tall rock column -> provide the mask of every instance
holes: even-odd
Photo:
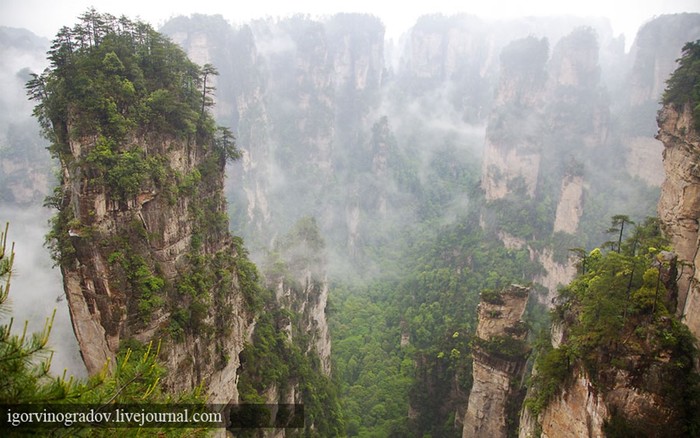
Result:
[[[683,106],[665,105],[658,115],[659,131],[656,137],[664,143],[663,160],[665,176],[658,205],[658,211],[664,233],[670,240],[680,262],[680,277],[678,281],[678,312],[684,316],[684,321],[696,337],[700,337],[700,273],[697,269],[700,259],[700,243],[698,229],[700,213],[700,136],[694,124],[691,105],[687,104]]]
[[[123,19],[117,24],[92,10],[81,17],[82,23],[71,29],[63,27],[49,55],[51,68],[29,82],[30,97],[39,102],[34,111],[51,143],[50,150],[61,165],[61,181],[49,203],[57,210],[49,237],[52,253],[61,270],[74,331],[88,372],[97,373],[123,350],[161,341],[161,359],[169,371],[164,382],[168,391],[177,392],[203,385],[213,403],[237,402],[238,361],[254,317],[255,291],[248,280],[246,253],[240,241],[229,234],[223,188],[225,159],[238,155],[230,135],[217,128],[207,109],[212,103],[202,69],[190,61],[182,50],[147,25]],[[88,45],[84,29],[92,29]]]
[[[326,273],[325,242],[321,236],[315,218],[306,217],[299,220],[290,231],[276,242],[274,254],[277,258],[271,256],[265,273],[270,289],[276,290],[276,299],[282,308],[298,316],[293,327],[291,321],[287,331],[290,337],[298,337],[305,353],[314,356],[318,359],[318,370],[325,376],[331,376],[331,338],[326,313],[329,290],[329,283]]]
[[[464,421],[463,438],[475,438],[482,437],[495,438],[508,436],[508,417],[516,415],[519,408],[516,386],[522,374],[528,351],[525,341],[527,330],[522,320],[529,294],[529,289],[515,284],[499,292],[483,292],[478,309],[478,323],[473,353],[473,384]]]

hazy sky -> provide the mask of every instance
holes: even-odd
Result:
[[[228,2],[213,0],[171,0],[167,2],[150,2],[146,0],[25,0],[0,0],[0,26],[23,27],[51,39],[61,26],[75,24],[76,17],[92,5],[100,12],[116,15],[126,15],[131,18],[139,17],[157,28],[171,17],[195,13],[220,14],[234,23],[267,16],[284,16],[296,13],[308,13],[314,16],[331,14],[339,12],[366,12],[381,17],[386,26],[388,36],[397,37],[414,23],[417,17],[424,14],[440,12],[448,14],[465,12],[486,18],[553,15],[603,16],[610,18],[615,34],[625,33],[629,45],[640,25],[655,15],[678,12],[700,12],[700,0],[583,0],[574,2],[563,0],[465,0],[461,1],[435,0],[420,2],[369,0],[335,1],[307,0],[259,0],[236,2]]]

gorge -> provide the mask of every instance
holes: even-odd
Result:
[[[217,402],[302,403],[308,407],[307,432],[321,436],[565,436],[607,436],[642,425],[678,432],[698,421],[675,404],[688,393],[669,395],[668,378],[690,379],[684,332],[675,322],[677,317],[698,337],[697,133],[691,106],[658,104],[684,44],[700,39],[700,14],[658,16],[641,27],[629,53],[605,20],[555,17],[490,22],[468,15],[421,17],[401,41],[387,45],[382,22],[369,14],[340,14],[320,19],[298,16],[233,25],[219,16],[173,17],[131,54],[118,42],[138,36],[138,27],[95,42],[93,56],[62,77],[60,71],[81,41],[69,29],[58,37],[65,45],[51,47],[54,67],[72,91],[48,113],[61,183],[49,201],[59,212],[51,235],[80,352],[90,374],[124,347],[163,337],[168,391],[181,391],[206,383],[210,399]],[[29,121],[3,119],[2,180],[4,209],[35,205],[49,190],[51,160],[41,147],[25,148]],[[605,345],[610,333],[578,324],[595,304],[604,319],[608,301],[589,302],[593,273],[617,288],[618,278],[605,267],[615,263],[625,275],[612,325],[627,335],[621,345]],[[3,27],[2,46],[34,56],[49,45]],[[97,68],[108,85],[98,88],[81,83],[81,73]],[[3,74],[19,84],[32,78],[18,67]],[[674,309],[672,271],[677,267],[680,277]],[[139,57],[138,50],[168,53],[162,57]],[[609,374],[594,365],[614,361]],[[65,84],[45,82],[54,94]],[[681,373],[664,368],[677,360]],[[184,95],[184,107],[168,97]],[[658,214],[658,226],[645,220]]]

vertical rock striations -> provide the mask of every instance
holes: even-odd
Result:
[[[494,105],[486,133],[486,144],[482,166],[482,186],[486,199],[490,201],[505,198],[507,194],[512,193],[516,184],[523,194],[531,198],[535,195],[540,170],[541,150],[539,135],[545,86],[547,77],[545,68],[548,55],[548,43],[545,39],[527,38],[512,43],[501,52],[501,74]]]
[[[62,272],[74,330],[88,371],[95,374],[123,348],[163,340],[162,354],[169,371],[165,385],[174,392],[193,388],[204,383],[211,402],[224,403],[238,400],[237,381],[238,359],[255,315],[255,299],[240,267],[247,262],[241,241],[230,236],[223,192],[224,166],[227,158],[237,155],[231,137],[217,130],[206,108],[211,105],[201,68],[189,61],[183,51],[144,24],[122,19],[117,27],[115,20],[90,10],[81,18],[82,24],[61,31],[50,53],[51,69],[29,82],[30,96],[39,102],[35,110],[61,166],[61,184],[49,202],[59,211],[52,221],[52,250]]]
[[[663,160],[665,177],[658,205],[658,211],[663,232],[669,239],[678,255],[681,267],[678,282],[678,304],[677,312],[685,321],[691,331],[696,337],[700,336],[700,274],[696,268],[700,259],[700,241],[699,237],[700,207],[700,111],[698,105],[700,86],[698,79],[698,66],[700,62],[700,40],[684,44],[678,67],[668,81],[662,100],[664,107],[660,110],[657,118],[659,129],[656,138],[664,143]]]
[[[326,273],[325,244],[319,233],[318,226],[313,218],[308,217],[300,219],[288,234],[279,239],[273,259],[269,261],[265,273],[271,289],[275,290],[277,301],[282,308],[294,315],[294,325],[291,320],[288,330],[289,338],[299,338],[299,342],[303,342],[302,349],[305,354],[313,355],[320,371],[326,376],[331,376],[331,342],[326,313],[329,289],[329,284]]]
[[[572,236],[577,234],[584,214],[586,189],[589,179],[595,179],[589,168],[595,168],[595,158],[608,139],[609,114],[606,94],[600,83],[599,49],[596,34],[590,28],[579,28],[557,42],[550,57],[548,40],[531,37],[514,41],[501,52],[501,75],[486,133],[481,185],[487,201],[486,214],[496,214],[489,227],[505,241],[517,238],[530,249],[533,258],[541,262],[544,271],[534,280],[548,288],[548,294],[539,299],[549,306],[559,284],[567,284],[575,272],[569,257],[558,255],[567,250],[537,243],[550,240],[554,234]]]
[[[513,285],[500,292],[483,292],[478,309],[478,323],[473,356],[473,384],[464,421],[463,438],[484,437],[495,438],[508,436],[521,400],[517,395],[519,385],[528,351],[525,341],[527,330],[522,319],[529,296],[529,289],[521,286]]]
[[[678,313],[684,317],[684,321],[696,337],[700,336],[700,271],[696,268],[700,262],[700,236],[698,231],[700,216],[700,138],[690,104],[680,106],[666,105],[659,113],[659,131],[656,137],[664,143],[663,162],[666,176],[663,184],[658,206],[658,211],[664,233],[669,239],[681,262],[678,283]]]

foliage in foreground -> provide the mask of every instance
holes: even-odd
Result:
[[[657,219],[650,218],[632,231],[628,239],[612,243],[608,251],[597,248],[581,255],[579,275],[567,286],[560,290],[557,305],[552,312],[553,322],[564,328],[565,339],[557,348],[553,348],[547,339],[540,341],[539,354],[536,362],[537,372],[532,378],[535,395],[526,401],[526,405],[535,416],[543,410],[556,394],[575,377],[577,370],[583,370],[598,389],[604,391],[617,385],[616,377],[620,371],[628,376],[638,390],[657,394],[672,411],[665,436],[696,436],[700,431],[700,394],[697,375],[692,368],[697,354],[694,338],[686,326],[675,317],[677,273],[673,256],[660,233]],[[617,431],[629,422],[619,414],[611,422],[610,427]]]
[[[54,316],[47,319],[44,329],[40,333],[28,334],[26,322],[20,334],[14,332],[8,302],[14,257],[14,245],[7,247],[7,225],[4,233],[0,233],[0,315],[2,319],[0,326],[0,373],[3,377],[0,386],[0,404],[5,405],[31,404],[36,405],[59,404],[88,405],[97,409],[118,404],[142,404],[179,403],[204,406],[205,400],[200,387],[194,391],[175,395],[166,394],[160,383],[165,374],[165,369],[157,360],[159,346],[152,344],[122,351],[111,368],[107,362],[102,372],[85,380],[66,377],[66,371],[60,376],[51,375],[51,353],[48,343]],[[120,435],[130,436],[144,433],[139,428],[121,428],[117,430],[106,428],[89,428],[82,425],[74,425],[68,430],[58,428],[54,430],[42,428],[41,433],[62,433],[70,432],[70,436],[112,436],[118,431]],[[207,434],[206,429],[175,429],[161,430],[152,427],[149,432],[157,433],[167,431],[168,436],[203,436]],[[25,428],[20,434],[30,433]]]

